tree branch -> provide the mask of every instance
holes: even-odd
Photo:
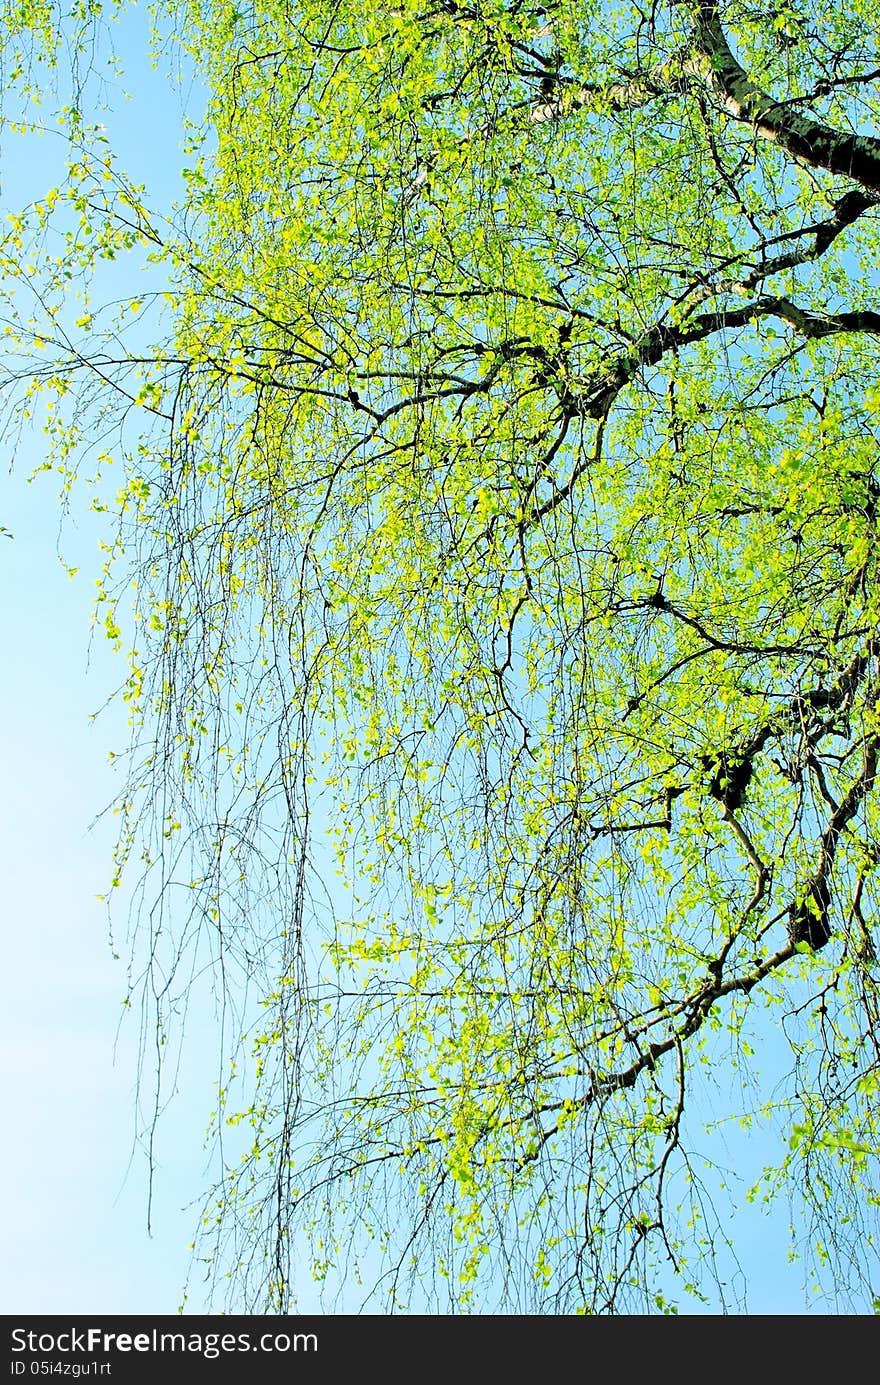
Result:
[[[774,100],[754,83],[732,53],[721,25],[717,2],[713,0],[704,0],[695,7],[694,20],[696,50],[684,70],[703,80],[729,114],[736,120],[752,125],[759,136],[774,143],[799,162],[853,179],[871,192],[880,193],[880,140],[870,136],[852,134],[837,130]]]

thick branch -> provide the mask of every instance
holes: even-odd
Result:
[[[841,834],[855,816],[863,799],[869,794],[876,784],[880,738],[872,737],[865,744],[865,757],[862,772],[835,811],[822,835],[817,869],[805,886],[800,898],[793,903],[789,910],[789,934],[792,944],[805,942],[815,951],[825,946],[831,936],[829,913],[831,898],[831,878],[836,850]]]
[[[880,194],[880,139],[839,130],[798,111],[791,103],[777,102],[750,78],[731,50],[721,25],[718,7],[714,0],[704,0],[693,7],[694,46],[691,50],[674,56],[644,73],[629,75],[625,80],[604,84],[562,84],[557,93],[532,105],[529,116],[533,124],[558,119],[575,110],[623,111],[643,106],[659,98],[682,94],[695,84],[710,91],[733,119],[751,125],[758,136],[774,143],[799,162],[853,179],[871,193]]]
[[[696,9],[694,23],[697,51],[687,65],[689,71],[703,79],[733,118],[752,125],[760,136],[777,144],[794,158],[811,166],[851,178],[872,192],[880,192],[880,139],[839,131],[772,99],[753,82],[732,53],[722,29],[717,4],[712,0],[703,0]]]

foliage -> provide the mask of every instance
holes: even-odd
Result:
[[[758,8],[745,3],[592,4],[582,0],[399,0],[393,8],[349,0],[259,0],[237,8],[205,3],[159,9],[156,24],[181,42],[208,95],[204,120],[189,129],[186,204],[163,222],[75,108],[67,184],[15,219],[4,250],[7,280],[42,283],[38,320],[9,308],[24,395],[51,400],[51,455],[69,477],[100,419],[124,418],[112,447],[129,468],[99,603],[110,638],[124,639],[133,578],[137,608],[126,691],[135,727],[118,864],[144,860],[136,978],[164,1043],[195,972],[208,965],[224,999],[226,1059],[216,1130],[249,1129],[207,1199],[199,1250],[233,1305],[290,1310],[306,1244],[312,1273],[348,1304],[516,1311],[672,1310],[681,1292],[716,1295],[727,1273],[723,1197],[686,1110],[706,1102],[774,1122],[782,1151],[755,1196],[790,1199],[820,1280],[852,1307],[876,1296],[878,1022],[875,954],[878,716],[877,452],[878,56],[865,0]],[[69,280],[138,245],[165,267],[165,345],[148,351],[90,310],[70,324]],[[23,7],[8,5],[4,43],[14,47]],[[770,1084],[783,1030],[791,1061]],[[41,5],[50,37],[68,23]]]

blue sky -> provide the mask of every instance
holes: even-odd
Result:
[[[109,821],[87,830],[114,792],[106,754],[124,735],[119,717],[112,714],[92,726],[89,716],[107,696],[115,671],[98,638],[86,668],[90,596],[84,576],[71,582],[56,559],[57,507],[50,482],[25,489],[22,476],[1,486],[3,519],[16,536],[0,549],[0,626],[6,673],[0,689],[0,864],[5,965],[0,978],[3,1023],[0,1049],[5,1135],[0,1151],[0,1180],[6,1204],[0,1234],[0,1299],[6,1312],[176,1311],[192,1219],[180,1210],[199,1183],[202,1134],[195,1101],[180,1100],[162,1132],[153,1239],[146,1234],[145,1161],[134,1140],[135,1025],[119,1026],[126,968],[111,955],[106,912],[96,897],[107,885],[112,829]],[[91,547],[94,535],[70,533],[71,546]]]
[[[195,1012],[177,1094],[159,1126],[151,1236],[147,1229],[147,1163],[136,1136],[137,1019],[129,1015],[120,1027],[126,985],[123,911],[114,916],[121,961],[112,956],[105,908],[97,899],[109,883],[113,822],[100,816],[117,788],[107,753],[125,746],[125,720],[115,705],[92,721],[122,676],[122,665],[89,629],[100,525],[81,494],[59,540],[67,560],[81,569],[72,581],[58,560],[59,510],[52,477],[26,478],[39,459],[39,439],[33,439],[9,476],[0,467],[0,520],[15,536],[0,539],[0,628],[6,675],[0,684],[0,865],[5,966],[0,974],[0,1062],[6,1135],[0,1147],[0,1181],[6,1206],[0,1227],[0,1300],[6,1313],[173,1313],[178,1309],[205,1166],[203,1143],[215,1075],[210,1013]],[[178,189],[180,92],[135,55],[145,38],[145,7],[137,8],[120,43],[135,99],[106,114],[109,137],[134,179],[148,183],[150,205],[167,204]],[[740,1216],[740,1257],[753,1313],[803,1312],[802,1271],[788,1264],[784,1207],[771,1219],[751,1205]],[[710,1150],[751,1181],[771,1149],[761,1138],[731,1131],[727,1148],[717,1136]],[[6,210],[27,177],[41,183],[40,159],[29,154],[27,166],[17,158],[3,167]],[[197,1276],[190,1284],[189,1311],[203,1307]]]
[[[5,448],[0,469],[0,521],[15,537],[0,537],[0,626],[6,676],[0,685],[0,863],[5,965],[0,976],[0,1067],[6,1135],[0,1147],[0,1179],[6,1205],[0,1231],[0,1302],[6,1312],[175,1312],[180,1304],[195,1213],[185,1209],[203,1182],[203,1136],[211,1101],[209,1035],[191,1047],[191,1066],[159,1135],[151,1236],[147,1229],[147,1164],[138,1135],[136,1085],[138,1032],[134,1015],[120,1025],[126,988],[124,910],[114,914],[120,960],[112,954],[106,909],[96,897],[108,887],[114,822],[102,814],[117,788],[107,754],[126,745],[125,718],[114,704],[94,721],[124,670],[102,635],[89,636],[101,528],[81,492],[62,531],[56,479],[42,474],[30,485],[27,477],[40,459],[39,437],[33,437],[12,457]],[[147,7],[135,7],[120,36],[119,49],[133,77],[133,100],[118,98],[102,117],[123,161],[167,203],[178,189],[181,92],[143,59]],[[48,137],[26,143],[7,138],[2,151],[2,212],[50,186],[64,152],[61,141]],[[58,557],[59,545],[79,574],[71,581]],[[188,1307],[202,1306],[196,1284]]]

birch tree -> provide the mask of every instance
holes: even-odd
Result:
[[[880,130],[876,31],[865,0],[747,3],[458,0],[259,0],[237,7],[204,3],[160,6],[157,25],[177,40],[208,95],[204,117],[188,131],[187,200],[171,214],[120,172],[78,110],[68,132],[83,147],[64,188],[16,219],[6,250],[7,282],[41,281],[39,323],[11,307],[18,400],[52,398],[51,456],[72,475],[102,420],[124,419],[105,452],[126,469],[98,608],[111,638],[128,648],[133,732],[117,865],[138,879],[131,977],[149,1032],[173,1049],[191,977],[207,969],[222,1005],[223,1079],[212,1120],[224,1154],[195,1249],[227,1307],[288,1312],[310,1276],[348,1311],[672,1312],[691,1295],[742,1306],[730,1283],[729,1189],[705,1159],[699,1111],[766,1124],[778,1153],[751,1193],[791,1209],[796,1245],[820,1288],[859,1310],[877,1301],[878,1030],[876,948],[880,646],[877,576]],[[78,328],[68,323],[70,276],[140,245],[164,267],[170,286],[149,351],[89,310]],[[48,34],[74,22],[46,9]]]

